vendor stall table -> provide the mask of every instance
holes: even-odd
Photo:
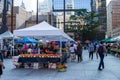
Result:
[[[20,54],[17,58],[17,65],[15,63],[15,66],[19,66],[20,67],[21,66],[22,67],[26,67],[26,68],[34,66],[34,68],[36,64],[37,68],[36,66],[37,69],[40,65],[44,65],[43,68],[45,65],[50,66],[51,69],[51,66],[55,65],[55,66],[60,63],[61,63],[61,56],[63,55],[59,54]],[[15,59],[16,58],[13,58],[13,62]]]
[[[34,57],[19,57],[18,62],[19,63],[29,63],[27,62],[34,63],[36,62],[41,63],[49,63],[47,62],[51,63],[55,63],[60,62],[60,58],[46,58]]]

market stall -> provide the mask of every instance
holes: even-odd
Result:
[[[1,47],[1,51],[2,50],[3,44],[3,39],[8,38],[12,38],[13,36],[13,34],[9,31],[7,31],[2,34],[0,34],[0,39],[1,45],[0,43]]]
[[[52,26],[46,22],[44,21],[38,24],[27,28],[15,30],[13,32],[14,36],[20,36],[25,37],[23,36],[33,37],[38,39],[42,39],[43,41],[47,40],[52,41],[60,41],[60,46],[62,46],[62,41],[74,41],[74,40],[61,30],[57,28]],[[61,50],[60,48],[60,52],[61,54]]]
[[[44,21],[42,22],[41,23],[27,28],[16,30],[13,31],[13,34],[16,36],[20,36],[24,37],[26,36],[35,38],[44,40],[45,42],[45,40],[54,41],[60,41],[60,46],[59,48],[60,52],[51,54],[52,53],[44,54],[46,53],[38,54],[40,53],[36,54],[33,55],[31,54],[26,54],[20,55],[19,59],[18,57],[18,62],[21,63],[27,63],[27,62],[31,63],[35,62],[42,63],[55,63],[60,62],[61,55],[62,51],[62,41],[75,41],[71,38],[61,30],[52,26],[47,23],[47,22]],[[32,57],[30,56],[32,55]]]

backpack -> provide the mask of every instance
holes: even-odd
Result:
[[[98,51],[96,52],[100,53],[104,53],[104,49],[103,46],[99,46]]]

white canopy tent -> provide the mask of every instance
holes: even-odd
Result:
[[[71,38],[61,30],[52,26],[46,22],[44,21],[36,25],[26,28],[22,29],[14,30],[13,34],[16,36],[26,36],[33,37],[41,39],[45,37],[46,39],[51,40],[60,40],[61,37],[61,40],[65,41],[70,40],[71,41],[75,41]]]
[[[13,34],[9,31],[7,31],[2,34],[0,34],[0,39],[13,37]]]
[[[117,36],[115,40],[118,41],[120,41],[120,36]]]
[[[61,30],[52,26],[46,22],[44,21],[38,24],[27,28],[15,30],[13,32],[14,36],[25,36],[32,37],[40,39],[44,39],[45,41],[45,39],[50,41],[54,40],[61,41],[59,42],[64,41],[75,41],[71,38]],[[60,45],[61,46],[62,46],[61,42]],[[60,51],[61,53],[61,48]]]
[[[9,31],[7,31],[2,34],[0,34],[0,38],[1,48],[2,51],[3,42],[3,39],[6,38],[12,38],[13,36],[13,34]]]
[[[120,41],[120,36],[118,36],[111,39],[113,41]]]

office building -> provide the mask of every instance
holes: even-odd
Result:
[[[99,16],[97,17],[99,21],[100,24],[98,28],[99,32],[98,34],[102,34],[98,36],[97,35],[97,39],[104,39],[105,37],[105,36],[107,29],[107,17],[106,13],[107,15],[106,10],[106,0],[91,0],[91,11],[93,11],[99,14]]]
[[[107,36],[110,37],[115,36],[119,36],[120,34],[120,1],[118,0],[114,0],[110,1],[110,2],[107,7]]]

